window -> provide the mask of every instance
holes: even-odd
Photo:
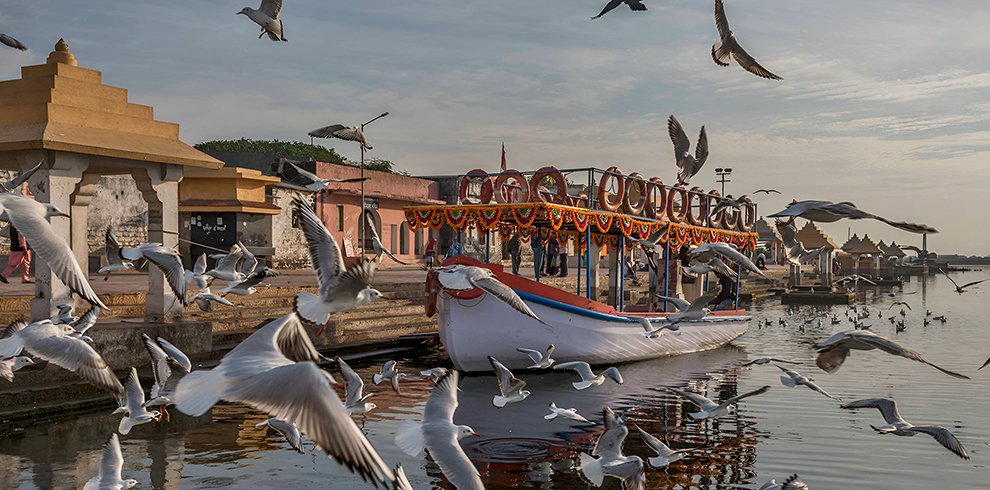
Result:
[[[424,241],[424,234],[422,228],[415,232],[414,251],[415,255],[419,256],[423,255]]]
[[[390,224],[390,251],[394,251],[398,249],[397,243],[398,239],[398,226],[395,224]]]
[[[409,229],[407,223],[403,222],[400,226],[399,239],[399,255],[409,255]]]
[[[337,205],[337,213],[338,231],[343,232],[345,228],[344,225],[344,205]]]

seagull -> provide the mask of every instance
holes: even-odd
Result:
[[[525,382],[515,377],[511,371],[492,356],[487,356],[496,375],[499,388],[500,394],[493,397],[492,404],[498,408],[504,408],[507,404],[522,401],[530,395],[530,391],[522,389],[526,386]]]
[[[731,244],[723,242],[711,242],[699,246],[693,249],[689,252],[689,256],[693,262],[708,263],[715,259],[716,255],[720,255],[741,266],[746,269],[764,277],[764,273],[750,259],[740,252],[738,248]]]
[[[799,364],[799,362],[779,359],[770,357],[763,357],[747,362],[741,365],[743,367],[754,365],[764,365],[768,364],[772,362],[778,362],[792,364]]]
[[[29,357],[25,356],[12,356],[0,360],[0,376],[8,381],[13,382],[15,372],[29,365],[35,365],[34,361]]]
[[[553,401],[549,405],[550,413],[544,416],[544,419],[552,422],[555,418],[562,417],[581,422],[587,423],[591,423],[590,421],[578,413],[576,408],[558,408]]]
[[[689,154],[690,142],[684,130],[676,118],[672,114],[668,120],[668,131],[670,138],[674,145],[675,160],[678,169],[677,184],[684,186],[689,185],[691,177],[698,173],[708,157],[708,142],[704,126],[702,126],[698,139],[694,155]]]
[[[246,276],[238,270],[238,265],[240,261],[244,256],[243,251],[239,244],[233,244],[229,252],[220,259],[219,259],[214,268],[203,273],[205,275],[213,278],[231,282],[239,282],[244,280]]]
[[[382,244],[382,243],[370,214],[366,212],[365,217],[368,224],[368,228],[371,232],[372,248],[376,255],[374,261],[375,259],[379,265],[383,261],[382,254],[386,255],[393,261],[402,265],[408,265],[408,264],[400,260]]]
[[[225,298],[213,293],[209,288],[205,288],[204,290],[198,293],[191,298],[200,310],[204,312],[208,312],[213,311],[213,302],[229,306],[237,306]]]
[[[75,323],[79,318],[73,315],[72,316],[73,306],[71,303],[65,303],[57,305],[58,314],[50,319],[52,323],[58,325]]]
[[[145,402],[145,395],[139,381],[136,368],[132,367],[129,375],[125,382],[126,398],[126,407],[127,415],[121,419],[118,428],[118,432],[122,435],[127,435],[134,426],[160,420],[161,416],[160,411],[147,411],[144,406]]]
[[[806,377],[797,372],[775,364],[782,372],[780,380],[783,385],[792,388],[802,384],[812,390],[822,394],[831,399],[838,399],[831,395],[817,385],[812,378]]]
[[[906,302],[901,301],[897,301],[892,303],[892,304],[888,306],[888,310],[892,309],[895,306],[899,305],[904,306],[908,308],[908,310],[912,310],[911,306]],[[900,311],[903,313],[903,309]],[[903,314],[901,315],[904,316]]]
[[[783,79],[763,67],[739,45],[729,25],[724,9],[723,0],[715,0],[715,19],[720,41],[712,45],[711,55],[715,63],[721,66],[729,66],[730,57],[734,58],[737,63],[747,71],[760,77],[773,80]]]
[[[105,249],[104,253],[107,263],[107,265],[99,269],[98,274],[105,274],[104,280],[108,280],[110,276],[113,272],[120,272],[135,269],[134,263],[128,261],[122,260],[120,254],[120,244],[111,227],[107,226],[105,234]]]
[[[301,454],[305,453],[300,432],[296,425],[288,423],[283,420],[275,418],[269,418],[262,422],[255,425],[256,428],[267,427],[273,429],[282,435],[286,440],[292,449]]]
[[[709,214],[710,217],[715,215],[721,211],[730,207],[739,210],[743,203],[748,199],[748,195],[743,194],[737,198],[724,197],[719,200],[719,201]]]
[[[679,310],[678,313],[673,314],[666,317],[672,326],[684,321],[697,321],[706,317],[712,311],[705,306],[717,296],[713,293],[700,296],[690,303],[681,298],[658,295],[655,297],[671,302]]]
[[[654,327],[654,326],[650,319],[642,317],[637,317],[637,319],[644,329],[644,336],[652,339],[660,337],[663,333],[663,330],[678,331],[681,327],[677,324],[671,324],[665,323],[658,327]]]
[[[919,353],[904,347],[894,341],[868,331],[855,330],[836,333],[826,340],[814,346],[818,351],[818,357],[816,363],[821,369],[829,373],[834,373],[839,370],[849,353],[851,349],[862,350],[879,349],[887,353],[927,364],[953,377],[965,379],[971,379],[967,376],[944,369],[930,362]]]
[[[591,454],[581,453],[579,457],[581,473],[595,486],[601,486],[605,476],[610,476],[620,480],[625,490],[644,490],[646,481],[642,458],[633,455],[627,456],[622,453],[622,448],[628,433],[628,429],[622,416],[617,414],[610,408],[606,406],[603,411],[605,431],[598,437]]]
[[[76,331],[69,325],[53,325],[50,320],[43,320],[29,324],[15,322],[7,328],[8,337],[0,339],[0,359],[19,355],[24,349],[36,357],[78,374],[84,380],[96,386],[110,390],[118,399],[122,399],[125,391],[123,386],[103,359],[88,343],[81,339],[68,336]]]
[[[280,159],[276,167],[276,174],[283,179],[283,183],[291,187],[312,192],[324,191],[329,183],[358,183],[369,180],[369,178],[327,179],[322,179],[292,162],[286,159]]]
[[[244,7],[238,14],[244,14],[261,27],[261,33],[259,39],[266,34],[273,41],[277,41],[288,42],[284,35],[282,20],[278,18],[282,5],[282,0],[262,0],[260,8],[256,10],[249,7]]]
[[[345,311],[360,305],[372,302],[381,297],[381,293],[369,286],[377,268],[373,261],[363,260],[346,270],[343,258],[336,241],[306,202],[296,196],[294,202],[307,243],[313,268],[317,275],[319,294],[315,295],[305,291],[298,292],[295,299],[295,310],[302,319],[321,326],[326,325],[332,313]]]
[[[710,399],[700,394],[671,388],[670,391],[685,398],[691,403],[697,406],[701,409],[699,412],[689,413],[692,418],[698,420],[723,417],[735,411],[735,405],[742,399],[764,393],[770,389],[770,385],[766,385],[758,389],[729,398],[721,403],[716,403]]]
[[[875,219],[899,229],[914,233],[939,233],[934,228],[921,224],[891,221],[885,218],[859,210],[853,203],[849,202],[834,203],[829,201],[820,201],[808,200],[806,201],[793,201],[783,210],[777,213],[769,215],[769,217],[802,217],[811,221],[829,223],[841,220],[846,218],[855,220],[862,219]]]
[[[786,254],[786,258],[791,264],[799,266],[817,258],[828,250],[828,246],[824,246],[820,248],[810,251],[805,248],[803,244],[796,237],[797,229],[792,220],[785,222],[776,219],[775,226],[781,238],[781,242]]]
[[[381,482],[387,487],[397,480],[395,472],[389,467],[347,414],[346,408],[330,385],[335,383],[332,376],[318,367],[319,356],[300,320],[293,312],[258,329],[222,358],[220,364],[211,370],[196,370],[187,375],[178,383],[175,402],[177,408],[188,415],[201,416],[220,400],[243,403],[290,423],[296,423],[303,433],[331,457],[368,481]]]
[[[84,485],[83,490],[128,489],[133,487],[139,483],[137,480],[132,479],[122,480],[123,457],[118,437],[116,433],[112,433],[108,440],[104,445],[102,457],[99,472]]]
[[[459,490],[484,490],[478,470],[469,459],[459,444],[459,440],[467,436],[479,436],[469,425],[454,425],[453,419],[458,403],[458,371],[451,371],[448,375],[442,378],[433,389],[423,411],[423,419],[421,424],[406,420],[396,435],[396,444],[402,451],[411,456],[418,456],[425,448],[451,484]]]
[[[65,238],[55,231],[46,218],[59,216],[64,217],[70,216],[51,204],[43,203],[14,193],[0,193],[0,219],[10,222],[23,236],[39,259],[47,264],[56,277],[73,292],[91,304],[107,310],[109,309],[94,292],[87,279],[87,273],[82,270]]]
[[[389,379],[393,390],[397,395],[401,395],[399,384],[400,379],[408,376],[403,373],[398,373],[397,368],[397,361],[393,360],[389,360],[383,365],[379,373],[373,375],[373,381],[375,385],[379,385],[384,380]]]
[[[92,344],[93,339],[85,334],[90,328],[94,326],[99,316],[100,308],[92,307],[72,325],[74,331],[66,336],[71,338],[75,338],[83,340]]]
[[[448,374],[448,369],[443,367],[436,367],[428,370],[420,371],[420,376],[428,377],[433,384],[435,384],[442,378]]]
[[[981,283],[989,279],[984,279],[977,281],[972,282],[959,286],[943,269],[939,268],[939,272],[946,276],[952,283],[955,288],[955,293],[962,294],[967,291],[965,289]]]
[[[374,394],[370,393],[363,395],[364,383],[360,377],[343,359],[338,356],[335,359],[339,366],[346,385],[346,392],[345,407],[350,414],[364,414],[376,408],[376,404],[366,401]]]
[[[647,7],[643,2],[643,0],[610,0],[599,14],[591,18],[593,20],[600,18],[612,10],[625,3],[632,11],[646,11]]]
[[[510,306],[517,311],[546,325],[529,307],[518,295],[515,291],[498,280],[490,269],[473,266],[467,266],[460,264],[454,264],[433,269],[442,288],[446,290],[462,291],[478,288]]]
[[[192,270],[184,270],[184,279],[187,285],[187,289],[191,288],[197,290],[205,290],[209,289],[209,281],[213,279],[205,275],[207,268],[207,254],[201,254],[195,263]]]
[[[782,484],[778,484],[775,480],[772,479],[760,486],[758,490],[808,490],[809,486],[795,474],[786,479]]]
[[[768,195],[772,193],[778,194],[782,194],[778,190],[774,189],[761,189],[754,191],[753,194],[765,193]]]
[[[250,277],[256,270],[259,262],[254,254],[240,241],[237,242],[242,254],[242,261],[239,271],[246,277]]]
[[[124,259],[133,260],[144,259],[155,265],[165,277],[167,283],[177,299],[184,305],[189,304],[186,295],[186,290],[185,270],[181,262],[180,256],[176,250],[168,248],[159,243],[143,243],[133,247],[120,247],[120,256]]]
[[[18,50],[25,51],[29,48],[28,47],[16,39],[6,34],[0,33],[0,43],[10,47]]]
[[[161,407],[164,415],[169,417],[166,407],[173,404],[175,387],[180,379],[189,372],[189,361],[185,354],[160,337],[153,341],[147,334],[142,334],[142,341],[151,359],[153,376],[155,381],[150,393],[150,398],[142,406],[146,408],[157,406]],[[178,372],[173,375],[172,366],[177,368]],[[166,351],[166,345],[169,351]]]
[[[645,251],[653,251],[657,250],[660,239],[663,237],[668,227],[669,223],[662,223],[659,229],[655,231],[645,239],[637,239],[638,242]]]
[[[659,439],[638,426],[634,426],[647,446],[654,451],[657,455],[648,459],[651,466],[655,468],[662,468],[685,457],[690,452],[699,450],[704,448],[699,446],[683,449],[673,450]]]
[[[323,138],[336,138],[349,141],[359,142],[364,150],[370,150],[374,148],[368,143],[361,126],[349,127],[339,124],[335,124],[314,130],[308,133],[309,136]]]
[[[966,450],[954,435],[946,428],[939,426],[916,426],[904,420],[900,415],[894,400],[882,398],[856,400],[840,407],[844,409],[869,408],[877,408],[881,413],[886,423],[879,426],[869,426],[881,434],[892,434],[900,436],[913,436],[919,433],[929,434],[941,445],[963,459],[970,459]]]
[[[588,363],[583,361],[573,361],[554,365],[554,369],[558,370],[569,369],[575,371],[581,376],[582,380],[578,382],[573,382],[572,385],[576,390],[582,390],[600,385],[605,382],[606,378],[610,378],[621,386],[624,382],[619,371],[616,367],[610,367],[606,369],[599,374],[595,374]]]
[[[543,353],[536,350],[524,348],[517,348],[516,350],[527,355],[532,360],[533,364],[527,367],[527,369],[545,369],[550,367],[556,361],[551,356],[555,349],[555,344],[550,344]]]
[[[258,291],[255,287],[265,279],[278,276],[278,272],[276,270],[266,267],[257,270],[240,282],[230,283],[225,287],[216,291],[222,295],[233,294],[243,296],[254,294]]]

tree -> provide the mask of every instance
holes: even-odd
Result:
[[[274,140],[257,140],[243,138],[236,140],[217,140],[199,143],[194,148],[206,152],[212,151],[227,152],[257,153],[293,159],[314,160],[332,163],[345,163],[344,159],[332,148],[300,142]]]

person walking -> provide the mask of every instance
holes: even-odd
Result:
[[[543,263],[544,247],[537,233],[534,233],[532,240],[532,246],[534,257],[534,272],[535,280],[539,283]]]
[[[569,252],[568,248],[572,245],[569,239],[565,239],[560,245],[559,250],[559,266],[560,268],[559,277],[567,277],[568,273],[568,267],[567,263]]]
[[[435,237],[431,237],[426,245],[424,257],[428,268],[433,268],[434,259],[436,254],[436,249],[437,243]]]
[[[518,234],[513,234],[509,240],[507,246],[507,250],[511,260],[512,268],[512,272],[514,275],[518,275],[521,261],[520,239]]]
[[[8,266],[0,275],[0,282],[4,283],[8,283],[7,276],[14,272],[17,268],[21,268],[22,283],[32,283],[29,277],[31,258],[31,252],[30,247],[22,235],[21,235],[12,224],[9,226],[10,248],[10,253],[8,259]]]
[[[546,249],[547,261],[546,272],[547,276],[555,276],[557,271],[556,263],[559,253],[559,243],[555,237],[551,237],[549,240]]]

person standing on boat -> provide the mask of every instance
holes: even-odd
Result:
[[[432,268],[436,251],[437,242],[435,237],[431,237],[428,242],[425,249],[425,253],[424,257],[428,268]]]
[[[570,239],[566,239],[560,244],[559,255],[559,264],[560,270],[559,277],[567,277],[567,259],[569,254],[568,249],[571,245]]]
[[[559,253],[559,243],[555,237],[552,235],[548,242],[546,249],[547,260],[546,273],[547,276],[553,276],[557,273],[556,267],[556,263]]]
[[[538,283],[540,280],[541,269],[543,264],[544,247],[539,237],[538,232],[533,234],[532,240],[532,244],[534,259],[534,273],[535,279]]]
[[[507,250],[511,260],[512,268],[512,272],[514,275],[518,275],[521,261],[520,239],[518,234],[513,234],[509,240],[507,246]]]

